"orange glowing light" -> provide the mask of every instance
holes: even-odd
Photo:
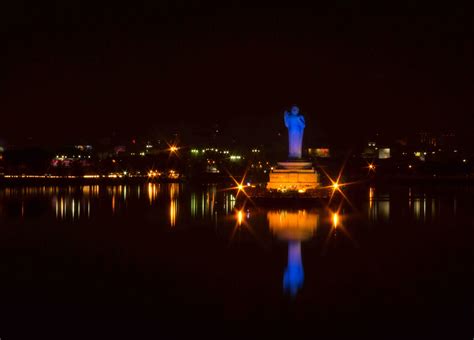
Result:
[[[271,210],[267,212],[267,217],[270,229],[280,238],[285,240],[302,241],[312,237],[319,223],[319,216],[316,212],[309,210],[300,210],[296,211],[288,210]]]
[[[338,190],[339,188],[339,183],[338,182],[334,182],[332,185],[332,186],[334,190]]]
[[[228,172],[229,176],[235,184],[235,186],[230,186],[223,190],[232,190],[232,191],[236,190],[235,198],[236,197],[237,198],[241,192],[250,202],[252,202],[253,203],[251,198],[245,189],[249,187],[253,187],[252,185],[248,184],[249,185],[243,184],[247,182],[245,182],[247,171],[249,169],[246,169],[244,175],[243,175],[241,180],[239,181],[231,174],[226,170]]]
[[[333,213],[333,215],[332,219],[334,228],[338,228],[337,227],[339,223],[339,215],[336,211],[336,213]]]
[[[150,170],[147,175],[148,175],[149,178],[153,178],[158,177],[161,175],[158,171],[154,170]]]
[[[178,150],[177,146],[173,145],[171,147],[170,145],[169,151],[172,152],[176,152]]]
[[[369,170],[375,170],[375,166],[373,164],[369,164],[368,166]]]
[[[237,213],[237,220],[238,226],[241,226],[243,221],[244,217],[242,210],[239,210]]]
[[[173,198],[170,203],[170,223],[171,227],[174,227],[176,225],[177,209],[177,200],[173,200]]]

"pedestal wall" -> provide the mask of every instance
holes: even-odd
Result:
[[[319,185],[319,180],[317,172],[313,169],[274,169],[270,174],[270,180],[267,184],[267,190],[290,191],[298,191],[303,192],[310,189],[316,189]]]

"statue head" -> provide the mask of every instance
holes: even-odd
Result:
[[[296,116],[297,115],[299,114],[299,110],[298,106],[294,105],[295,106],[292,106],[291,110],[291,114]]]

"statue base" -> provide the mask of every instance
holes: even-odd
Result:
[[[280,192],[293,192],[304,193],[309,190],[315,190],[320,186],[318,173],[316,172],[311,163],[303,160],[291,160],[284,162],[278,162],[278,166],[270,172],[270,180],[267,184],[266,189],[271,192],[275,191]]]

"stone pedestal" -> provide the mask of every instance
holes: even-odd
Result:
[[[296,161],[279,162],[277,167],[270,172],[270,180],[267,184],[267,190],[272,191],[286,192],[289,191],[296,191],[300,193],[304,193],[308,190],[315,190],[319,185],[319,181],[318,174],[312,166],[312,162],[306,162],[302,160],[294,160]]]

